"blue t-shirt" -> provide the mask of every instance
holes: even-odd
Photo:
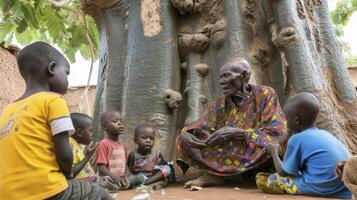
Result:
[[[310,128],[294,135],[289,139],[287,149],[283,163],[283,170],[287,173],[294,176],[294,181],[300,193],[317,196],[323,196],[343,198],[351,198],[352,194],[344,185],[342,181],[337,178],[335,174],[335,167],[337,163],[350,157],[350,154],[343,144],[328,132],[317,128]]]

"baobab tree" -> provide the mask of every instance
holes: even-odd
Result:
[[[318,126],[330,131],[354,152],[357,150],[356,93],[342,56],[341,49],[331,24],[327,0],[198,0],[170,0],[104,1],[91,0],[86,2],[86,11],[95,19],[100,35],[100,67],[94,117],[104,110],[116,109],[122,111],[128,134],[123,137],[128,144],[132,143],[133,128],[139,123],[148,122],[156,125],[159,135],[159,146],[168,157],[174,155],[175,138],[185,124],[197,119],[207,103],[220,95],[220,89],[218,81],[218,70],[225,60],[234,57],[246,57],[253,67],[253,83],[271,85],[278,92],[282,104],[290,96],[303,91],[313,92],[321,100],[321,112],[317,122]]]
[[[207,103],[220,96],[220,88],[218,80],[218,69],[228,58],[243,57],[249,61],[253,69],[252,82],[271,86],[276,90],[282,104],[290,96],[303,91],[314,93],[321,100],[321,110],[316,126],[329,130],[356,154],[357,148],[357,110],[356,92],[343,59],[342,52],[331,23],[327,0],[104,0],[82,0],[81,9],[93,18],[99,33],[99,58],[100,62],[94,115],[96,131],[100,130],[99,116],[102,111],[116,109],[122,112],[126,130],[123,140],[133,148],[133,129],[140,123],[146,122],[155,125],[158,131],[157,145],[164,153],[167,158],[174,158],[175,138],[185,124],[197,119]]]

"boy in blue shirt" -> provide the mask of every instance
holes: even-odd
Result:
[[[315,121],[320,109],[320,104],[316,97],[310,93],[301,93],[288,100],[284,107],[284,111],[286,115],[288,128],[294,135],[290,137],[283,162],[279,159],[278,152],[279,146],[276,144],[268,144],[266,148],[267,152],[272,156],[277,173],[272,175],[264,173],[257,174],[256,180],[258,188],[267,193],[284,194],[284,193],[293,194],[299,194],[339,198],[351,198],[351,192],[347,189],[339,178],[335,174],[335,167],[337,163],[350,157],[350,154],[343,144],[327,131],[319,129],[315,127]]]

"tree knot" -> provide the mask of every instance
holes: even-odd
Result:
[[[296,28],[294,27],[288,27],[283,29],[282,29],[277,36],[272,39],[273,43],[279,48],[285,48],[289,47],[296,42],[299,38],[299,36]]]
[[[166,89],[164,92],[164,100],[171,109],[176,109],[180,106],[182,99],[182,95],[178,92],[171,89]]]

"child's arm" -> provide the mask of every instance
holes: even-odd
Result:
[[[165,164],[166,162],[161,152],[159,152],[159,157],[160,161],[159,164]]]
[[[68,131],[64,131],[53,136],[54,140],[55,150],[56,159],[61,171],[66,177],[67,179],[71,179],[72,177],[73,154],[69,143],[69,133]]]
[[[77,165],[73,166],[72,171],[73,173],[73,177],[76,177],[85,166],[91,158],[93,155],[98,145],[98,143],[93,143],[89,145],[88,144],[88,148],[85,153],[86,155],[84,159],[80,161]]]
[[[272,157],[274,164],[276,170],[279,175],[283,177],[290,175],[284,171],[282,167],[282,162],[279,157],[279,145],[275,144],[273,144],[269,143],[266,147],[267,151]]]
[[[130,173],[133,174],[134,174],[134,168],[135,156],[133,151],[129,154],[128,158],[128,162],[127,167]]]
[[[126,185],[126,181],[125,177],[120,177],[115,175],[111,173],[110,172],[108,168],[103,164],[99,164],[99,169],[98,169],[100,174],[103,176],[108,176],[113,179],[117,184],[118,182],[119,187],[125,186]]]

